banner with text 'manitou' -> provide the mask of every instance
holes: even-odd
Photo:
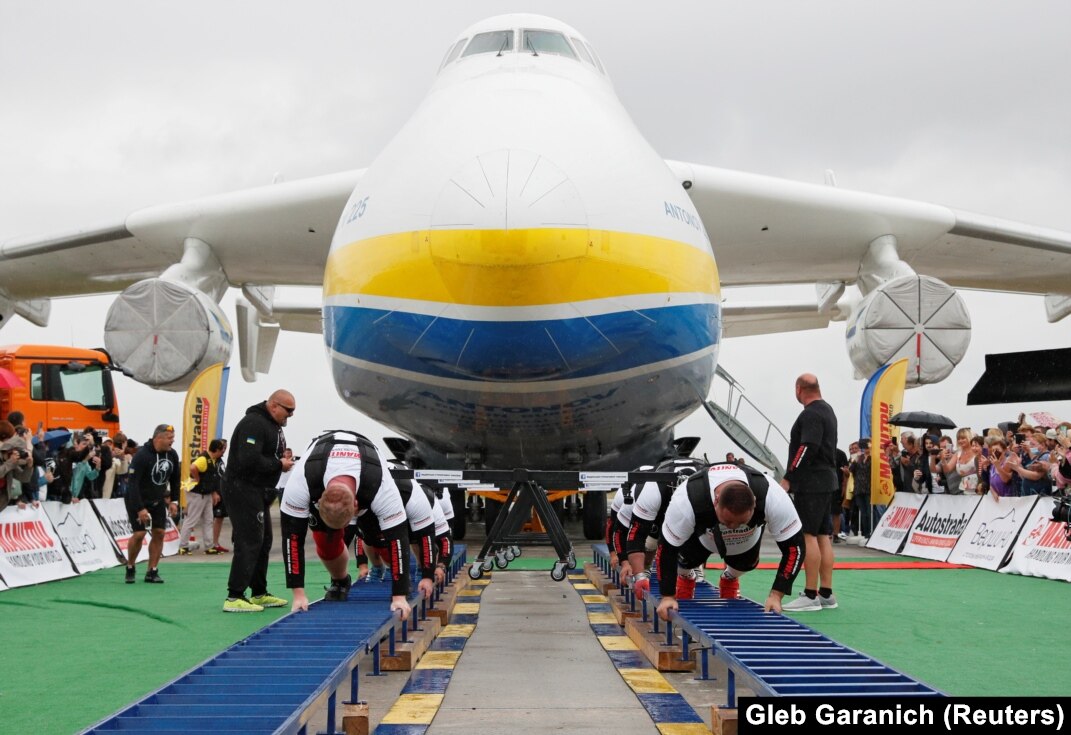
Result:
[[[888,419],[902,410],[908,361],[905,357],[881,369],[871,378],[871,382],[864,394],[870,393],[871,397],[870,405],[871,471],[871,504],[876,505],[887,505],[892,502],[895,492],[892,472],[899,469],[890,465],[884,447],[888,442],[897,440]]]

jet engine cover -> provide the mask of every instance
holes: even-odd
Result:
[[[951,286],[934,277],[913,275],[893,279],[881,285],[865,297],[856,307],[849,320],[846,335],[848,352],[858,378],[868,378],[880,367],[905,357],[909,359],[907,381],[908,387],[939,382],[948,376],[964,356],[969,345],[971,328],[969,314],[963,299]]]
[[[154,387],[177,391],[185,390],[202,370],[216,363],[227,363],[233,345],[233,331],[218,305],[207,295],[187,285],[156,278],[137,282],[122,292],[109,309],[105,326],[105,344],[114,361],[131,371],[138,381]]]

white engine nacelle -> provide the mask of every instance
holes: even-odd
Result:
[[[136,380],[157,388],[178,391],[185,390],[202,370],[216,363],[228,363],[233,343],[232,328],[217,304],[204,293],[184,284],[158,278],[136,282],[122,292],[109,309],[105,326],[105,344],[114,361],[131,371]]]
[[[878,286],[857,305],[849,318],[846,334],[848,352],[858,378],[868,378],[880,367],[905,357],[909,359],[907,381],[908,387],[939,382],[947,377],[964,356],[969,345],[971,328],[969,313],[961,296],[950,286],[939,279],[928,276],[911,275],[892,279]]]

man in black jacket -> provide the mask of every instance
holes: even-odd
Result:
[[[286,600],[271,595],[267,589],[267,572],[269,553],[273,542],[269,507],[277,495],[275,490],[280,474],[291,469],[294,460],[283,457],[286,446],[283,428],[297,407],[293,395],[286,390],[277,390],[264,402],[250,407],[235,428],[230,444],[223,493],[233,530],[232,538],[234,553],[228,584],[228,595],[223,607],[224,612],[260,612],[266,607],[280,607],[287,604]],[[253,597],[247,599],[244,592],[249,587]]]
[[[805,567],[805,588],[799,598],[783,605],[782,610],[789,612],[816,611],[838,607],[832,588],[834,562],[831,515],[835,499],[839,499],[840,478],[837,463],[837,420],[832,408],[822,397],[817,377],[812,374],[802,374],[795,383],[796,400],[805,407],[790,431],[789,464],[780,485],[791,493],[801,521],[806,546]]]

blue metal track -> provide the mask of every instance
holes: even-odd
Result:
[[[843,645],[789,617],[766,613],[761,605],[747,599],[721,600],[716,588],[709,584],[697,584],[694,599],[679,601],[679,612],[668,625],[647,612],[657,606],[658,598],[653,592],[650,601],[641,602],[645,621],[652,618],[656,633],[662,625],[669,643],[673,642],[673,624],[680,626],[682,655],[687,658],[689,647],[701,647],[701,673],[706,679],[708,651],[728,665],[728,706],[735,706],[736,677],[759,696],[944,696],[941,692],[860,652]],[[607,576],[617,580],[616,571],[610,568],[606,544],[592,545],[596,562]]]
[[[390,585],[355,583],[345,603],[314,602],[307,612],[287,615],[199,665],[149,695],[88,729],[85,733],[115,733],[207,732],[218,733],[304,733],[307,722],[325,705],[328,713],[327,733],[335,733],[336,689],[350,678],[350,701],[358,701],[358,663],[370,654],[377,674],[381,644],[386,641],[393,650],[398,626],[403,642],[409,630],[435,605],[409,599],[414,608],[409,624],[402,626],[389,611]],[[465,563],[466,547],[458,543],[447,571],[447,583],[453,580]]]

